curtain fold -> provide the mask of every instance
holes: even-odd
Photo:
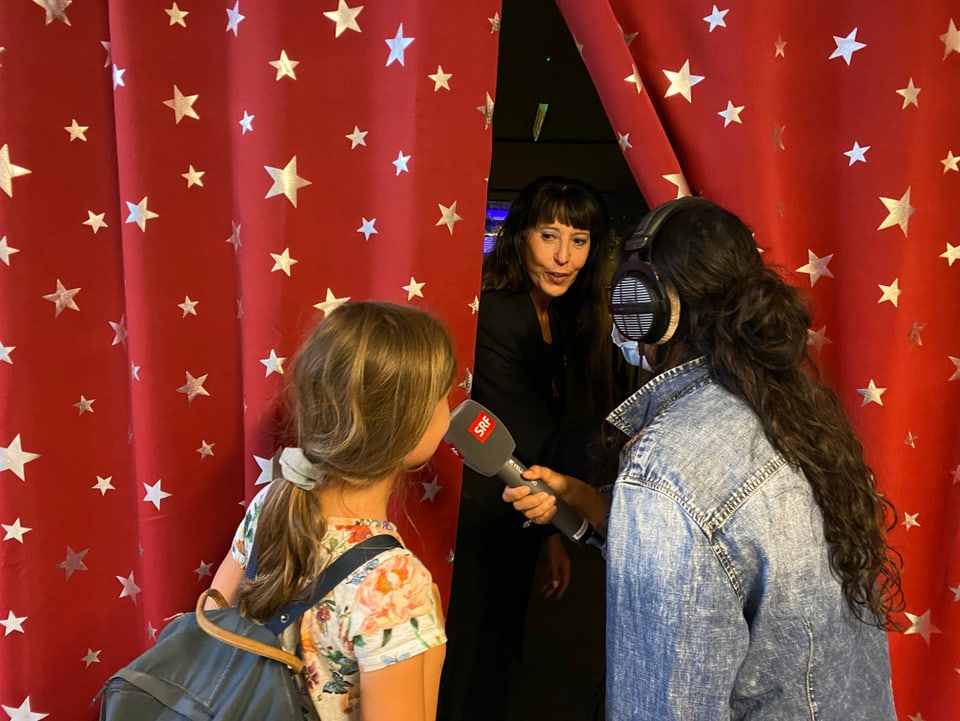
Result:
[[[691,190],[731,208],[752,227],[769,263],[782,267],[790,281],[804,289],[816,312],[809,342],[827,380],[848,409],[883,492],[895,502],[899,513],[890,540],[904,556],[904,633],[890,634],[894,689],[900,717],[918,721],[948,721],[960,706],[960,567],[956,551],[960,532],[960,336],[956,320],[960,305],[960,254],[956,229],[960,188],[957,79],[960,75],[960,8],[954,3],[780,2],[706,5],[692,2],[656,3],[639,0],[558,0],[637,182],[651,207]],[[643,89],[628,80],[636,66]]]
[[[95,719],[90,701],[108,676],[151,644],[172,614],[189,610],[224,556],[245,502],[269,479],[268,461],[277,442],[289,437],[282,410],[283,381],[297,347],[317,321],[341,303],[378,297],[438,313],[453,334],[460,365],[452,404],[469,391],[491,143],[485,99],[495,97],[498,0],[455,6],[433,0],[403,0],[379,7],[336,0],[271,2],[68,1],[0,4],[0,530],[0,705],[12,718]],[[395,507],[405,541],[427,564],[446,597],[457,516],[461,464],[444,446]]]

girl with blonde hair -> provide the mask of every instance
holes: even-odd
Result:
[[[336,310],[320,323],[300,350],[292,367],[292,407],[298,447],[281,449],[274,458],[275,479],[254,498],[211,585],[250,616],[265,622],[292,600],[309,597],[314,582],[330,564],[351,547],[374,535],[398,536],[396,526],[387,519],[388,498],[406,473],[428,463],[449,425],[448,395],[455,376],[455,352],[448,333],[432,315],[409,307],[372,301],[350,303]],[[323,720],[425,721],[434,719],[446,640],[439,601],[429,570],[403,546],[382,552],[349,575],[301,617],[298,639],[304,664],[305,690]],[[256,554],[256,577],[243,578],[251,550]]]

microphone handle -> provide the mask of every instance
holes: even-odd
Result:
[[[592,526],[570,506],[556,495],[550,487],[540,481],[523,478],[521,474],[527,468],[515,458],[511,456],[497,474],[504,483],[511,487],[528,487],[533,493],[544,492],[556,497],[556,512],[551,522],[554,526],[572,541],[576,543],[585,543],[596,533]]]

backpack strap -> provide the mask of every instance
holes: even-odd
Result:
[[[303,601],[289,603],[264,625],[278,636],[350,574],[382,552],[403,546],[398,539],[388,533],[371,537],[349,549],[322,571],[311,598]],[[302,660],[284,650],[224,629],[206,617],[205,604],[208,598],[214,599],[221,608],[227,605],[218,589],[211,588],[204,591],[197,600],[195,617],[198,626],[209,635],[229,645],[284,663],[295,673],[299,673],[303,666]],[[255,564],[254,553],[249,560]]]
[[[310,608],[321,600],[351,573],[384,551],[403,546],[397,538],[387,533],[373,536],[350,548],[323,570],[317,582],[313,593],[309,599],[289,603],[264,625],[278,636],[286,628],[296,621]],[[250,562],[255,563],[255,554],[251,551]]]
[[[198,627],[210,636],[228,645],[268,658],[275,660],[288,666],[294,674],[299,674],[304,664],[300,658],[280,648],[232,631],[227,630],[208,618],[205,603],[208,598],[214,599],[222,608],[226,605],[222,595],[216,588],[204,590],[198,599],[195,611],[195,618]],[[171,687],[169,681],[125,667],[119,671],[117,675],[146,691],[151,695],[162,700],[163,694]],[[179,692],[176,697],[182,701],[188,698]],[[162,701],[171,708],[175,702],[172,698],[169,703]],[[229,611],[237,612],[235,608]]]

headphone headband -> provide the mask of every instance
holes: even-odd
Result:
[[[716,205],[710,201],[699,197],[681,197],[664,203],[650,210],[643,218],[631,237],[624,245],[624,252],[643,251],[648,255],[654,238],[664,223],[673,215],[681,209],[695,205]]]

